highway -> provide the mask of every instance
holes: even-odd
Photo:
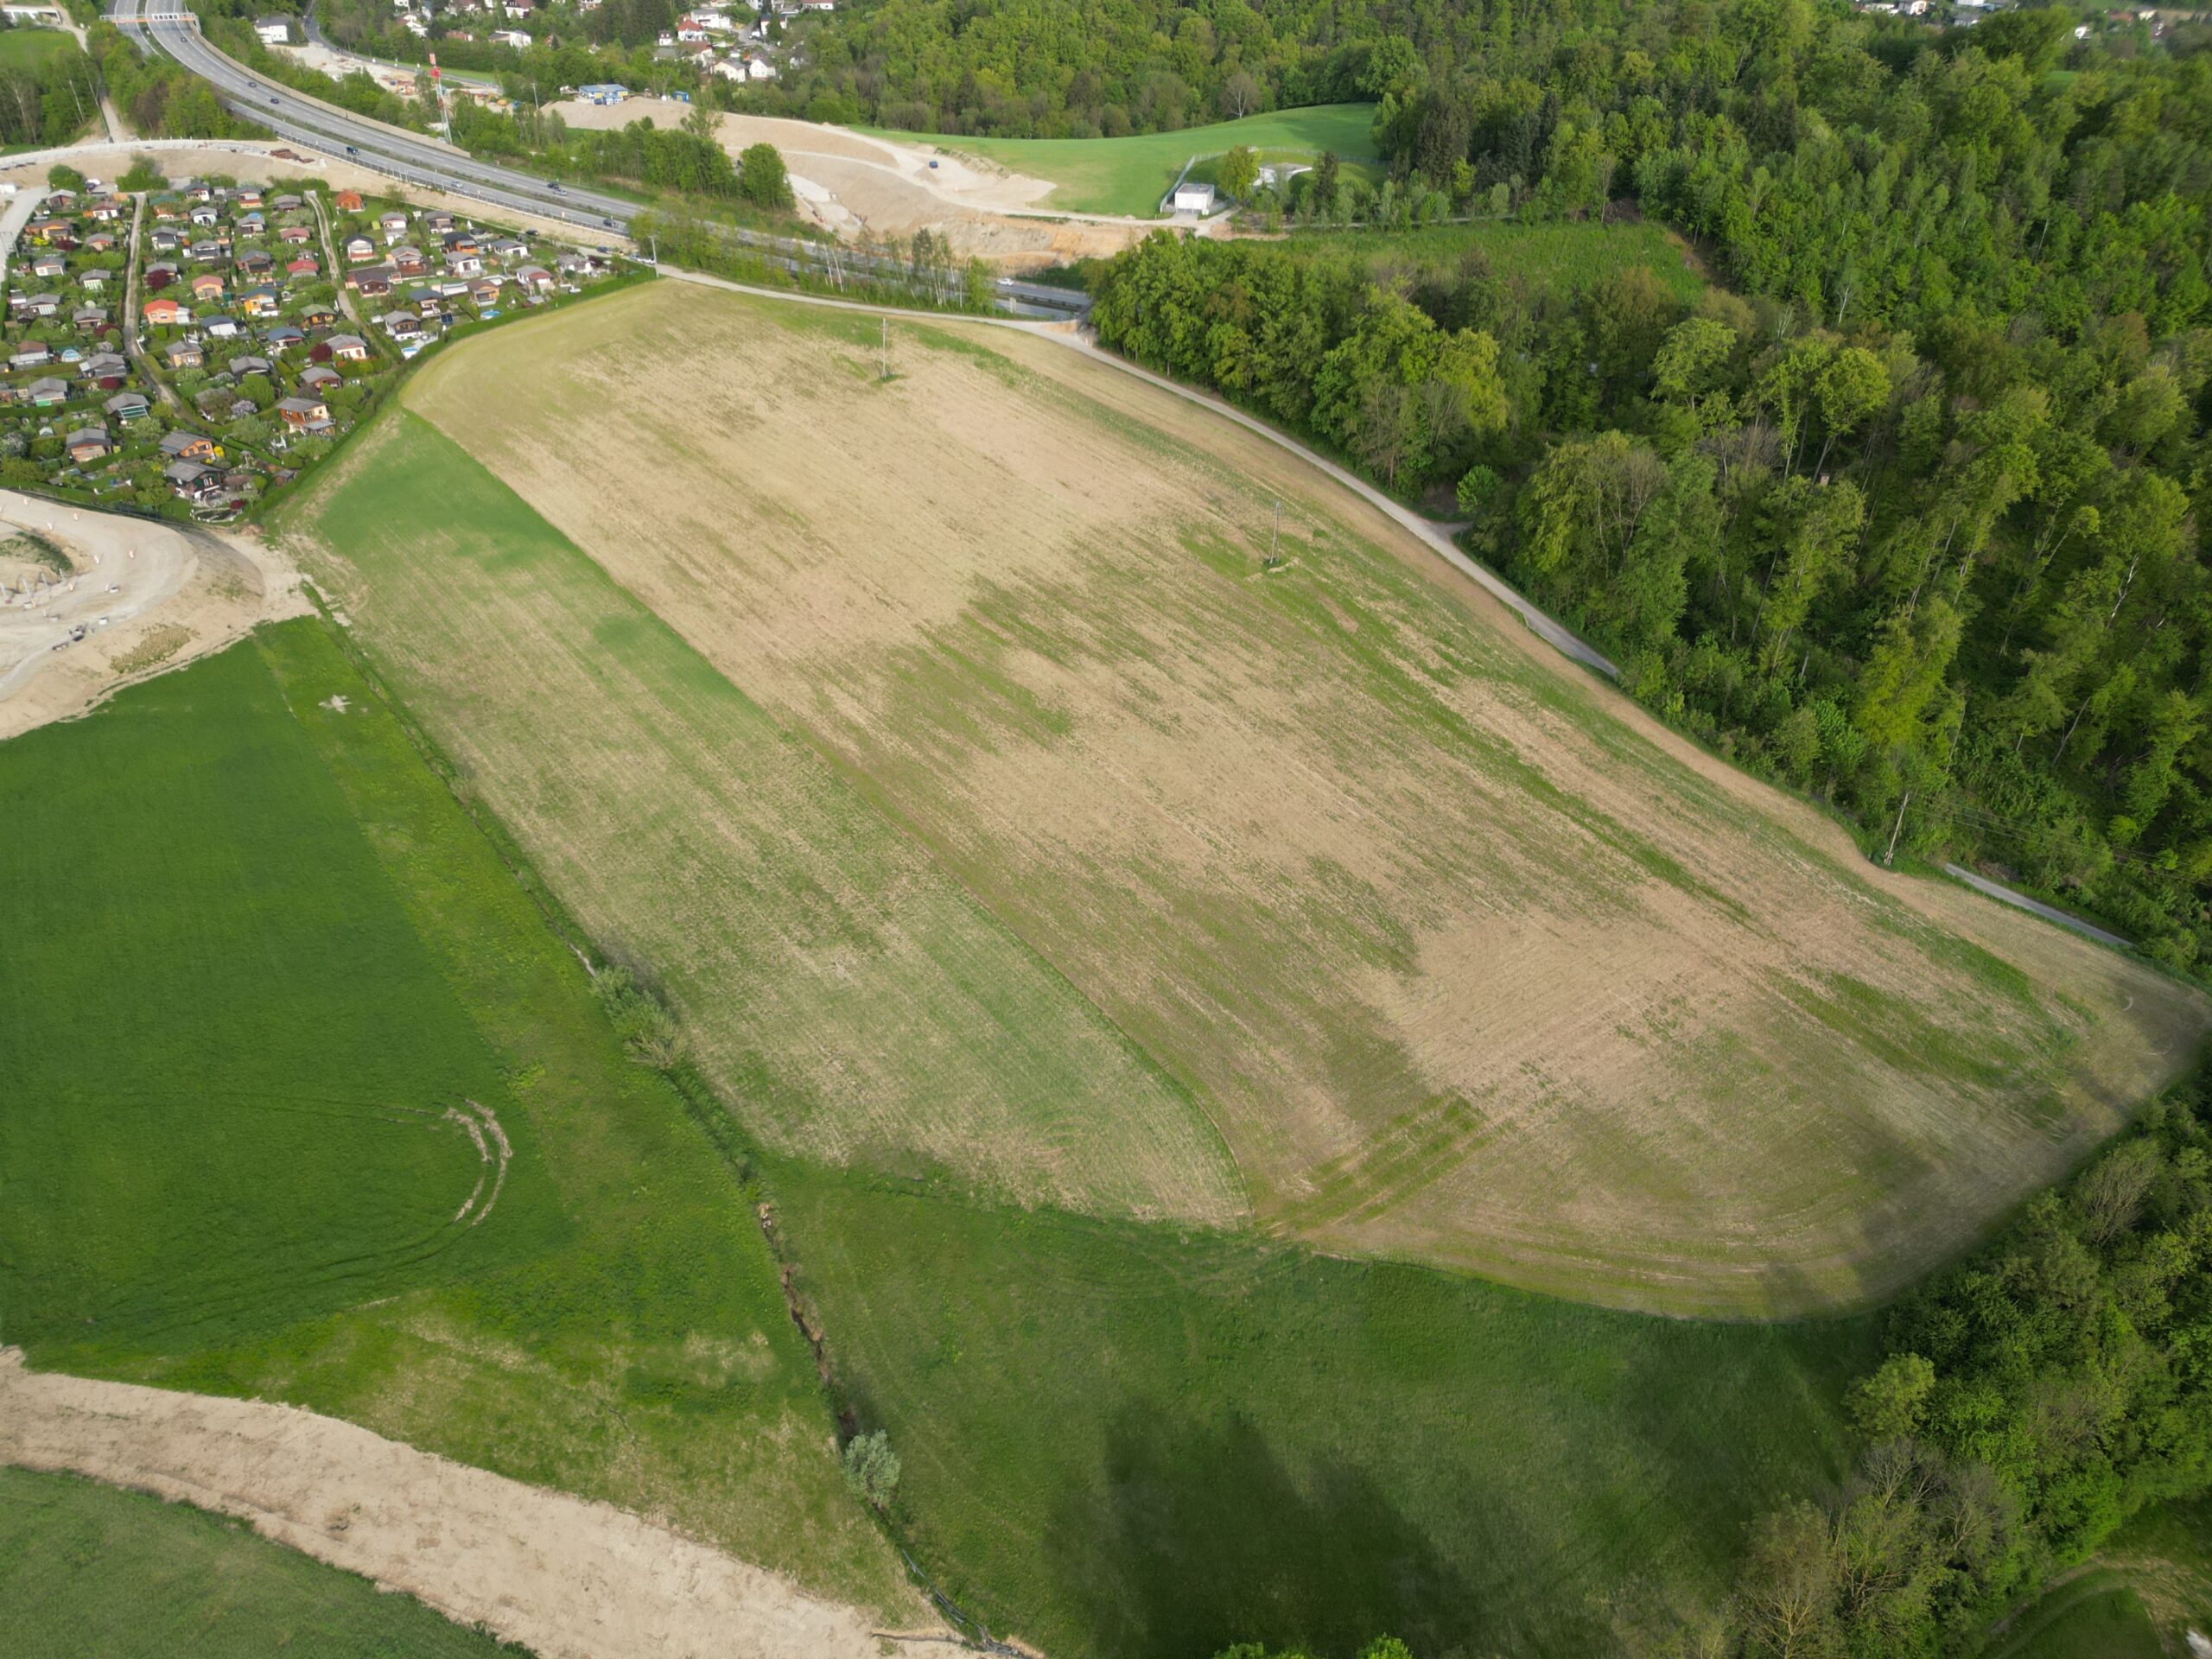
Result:
[[[225,106],[288,140],[317,150],[340,154],[402,181],[569,224],[585,234],[627,238],[637,204],[581,186],[567,187],[521,170],[477,159],[453,146],[349,113],[255,73],[206,41],[183,0],[114,0],[111,18],[126,35],[136,35],[209,83]],[[791,270],[823,274],[829,260],[816,243],[723,226],[720,233]],[[1023,314],[1065,317],[1088,310],[1088,296],[1061,289],[1007,278],[996,285],[1001,304]],[[840,248],[836,259],[844,270],[863,275],[883,266],[866,254]]]

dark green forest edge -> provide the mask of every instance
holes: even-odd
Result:
[[[2205,743],[2204,391],[2212,368],[2204,211],[2212,68],[2202,29],[2130,55],[2136,35],[2075,39],[2071,10],[2014,10],[1951,32],[1794,0],[1726,4],[1478,6],[1408,31],[1419,52],[1394,53],[1376,130],[1397,176],[1487,212],[1493,194],[1522,220],[1640,212],[1677,227],[1735,287],[1686,304],[1637,270],[1571,294],[1529,289],[1475,254],[1414,268],[1287,243],[1151,240],[1095,276],[1100,336],[1138,360],[1205,385],[1335,449],[1408,498],[1457,497],[1473,548],[1619,660],[1630,693],[1749,769],[1821,796],[1855,817],[1871,845],[1979,860],[2109,919],[2171,967],[2198,967],[2211,940],[2212,752]],[[1325,185],[1294,180],[1293,213]]]

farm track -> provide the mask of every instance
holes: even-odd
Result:
[[[757,1659],[875,1659],[881,1641],[860,1611],[808,1596],[781,1578],[603,1503],[591,1503],[450,1462],[346,1423],[289,1407],[33,1372],[14,1349],[0,1350],[0,1460],[38,1471],[73,1472],[245,1519],[267,1538],[413,1596],[458,1622],[480,1625],[548,1659],[702,1659],[740,1652]]]

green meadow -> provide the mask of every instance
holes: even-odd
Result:
[[[0,863],[0,913],[21,920],[0,963],[0,1075],[27,1082],[0,1101],[0,1340],[22,1344],[35,1366],[305,1405],[480,1467],[655,1514],[825,1592],[902,1615],[912,1611],[897,1562],[844,1487],[810,1355],[788,1319],[773,1266],[734,1166],[668,1081],[627,1061],[575,957],[494,840],[467,815],[325,623],[275,626],[221,655],[124,692],[94,715],[0,745],[0,817],[43,855]],[[494,1206],[479,1225],[452,1221],[482,1168],[467,1134],[428,1111],[455,1100],[492,1108],[514,1152]]]
[[[1850,1454],[1839,1400],[1874,1353],[1872,1319],[1783,1325],[1692,1323],[1606,1312],[1424,1269],[1335,1260],[1230,1236],[962,1205],[880,1181],[786,1166],[772,1179],[790,1247],[862,1427],[886,1427],[906,1465],[898,1516],[942,1588],[989,1625],[1064,1659],[1202,1659],[1236,1639],[1347,1655],[1378,1631],[1399,1635],[1424,1659],[1601,1651],[1608,1594],[1643,1580],[1689,1599],[1724,1595],[1746,1524],[1758,1510],[1837,1478]]]
[[[423,1604],[263,1539],[241,1522],[139,1493],[115,1491],[71,1477],[0,1467],[0,1605],[9,1652],[38,1659],[256,1659],[291,1652],[321,1659],[484,1659],[516,1651],[479,1632],[457,1626]]]
[[[1455,271],[1470,255],[1480,255],[1496,276],[1534,291],[1572,296],[1630,268],[1649,270],[1666,292],[1684,303],[1695,302],[1706,286],[1699,270],[1674,237],[1657,225],[1640,220],[1623,224],[1484,222],[1435,226],[1408,231],[1319,230],[1294,232],[1286,245],[1296,251],[1351,255],[1380,268],[1440,275]]]
[[[1012,172],[1052,181],[1057,188],[1039,207],[1074,212],[1147,217],[1156,215],[1161,200],[1187,161],[1213,158],[1238,145],[1252,146],[1265,161],[1308,161],[1326,149],[1353,163],[1373,161],[1375,151],[1370,131],[1375,107],[1367,104],[1338,104],[1281,111],[1180,130],[1095,139],[1020,139],[909,133],[883,129],[861,129],[879,137],[976,156]]]

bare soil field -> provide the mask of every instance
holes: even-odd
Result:
[[[1833,825],[1697,752],[1554,657],[1400,528],[1265,441],[1044,339],[976,326],[893,327],[893,379],[875,378],[875,321],[659,284],[470,344],[427,368],[406,402],[480,460],[777,721],[799,734],[1189,1093],[1227,1139],[1262,1224],[1331,1249],[1426,1259],[1590,1300],[1688,1313],[1768,1316],[1864,1303],[1970,1242],[2007,1206],[2066,1168],[2191,1058],[2212,1009],[2175,981],[1966,893],[1870,871]],[[429,644],[390,624],[466,732],[469,706],[503,677],[533,689],[606,667],[512,639],[484,649],[495,595],[472,595]],[[621,856],[625,814],[516,777],[487,753],[477,780],[496,807],[574,843],[571,867]],[[653,931],[652,902],[594,895],[636,933]],[[869,1132],[896,1139],[906,1101],[875,1096]],[[1285,565],[1263,573],[1279,495]]]
[[[0,1351],[0,1461],[36,1470],[72,1471],[245,1519],[268,1538],[414,1596],[458,1622],[480,1625],[548,1659],[613,1659],[743,1654],[762,1659],[874,1659],[883,1648],[862,1612],[806,1595],[785,1580],[621,1510],[458,1465],[337,1420],[289,1407],[28,1371],[13,1349]]]

